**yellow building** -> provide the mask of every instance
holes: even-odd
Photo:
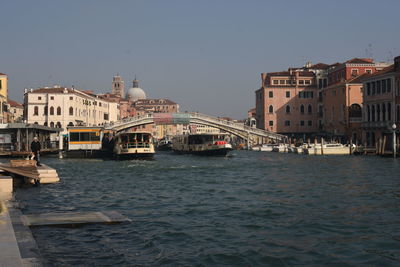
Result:
[[[0,95],[4,97],[6,100],[8,96],[7,97],[8,91],[8,79],[6,74],[0,73]]]
[[[7,110],[3,110],[4,107],[7,102],[8,84],[8,79],[6,74],[0,73],[0,123],[6,123],[7,119],[7,114],[5,114]]]

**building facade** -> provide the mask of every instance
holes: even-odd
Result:
[[[317,118],[318,88],[316,82],[316,77],[315,72],[298,69],[289,69],[289,71],[268,73],[262,73],[261,77],[262,83],[261,88],[256,91],[256,114],[257,128],[263,129],[278,133],[287,134],[294,134],[315,133],[318,129]]]
[[[8,78],[6,74],[0,73],[0,123],[7,123],[7,108],[8,90]]]
[[[349,80],[333,84],[323,89],[323,126],[324,134],[333,138],[337,139],[343,143],[348,142],[351,138],[354,143],[360,143],[362,138],[361,126],[362,120],[362,83],[363,75]]]
[[[23,121],[23,113],[24,109],[22,104],[17,102],[10,99],[8,99],[8,117],[7,122],[10,123],[18,123]]]
[[[394,64],[366,78],[363,82],[363,89],[364,93],[363,98],[363,103],[364,107],[363,114],[363,122],[362,126],[363,132],[363,142],[368,147],[375,147],[378,140],[386,137],[386,141],[387,147],[391,148],[392,140],[391,136],[393,132],[392,127],[394,123],[399,129],[400,125],[400,56],[394,59]]]
[[[65,134],[67,126],[74,126],[78,125],[89,126],[96,126],[101,125],[119,120],[119,106],[118,102],[113,102],[99,97],[88,92],[84,92],[73,88],[67,88],[57,86],[50,88],[40,88],[33,90],[25,90],[24,99],[24,118],[28,124],[30,123],[59,128],[63,128]]]

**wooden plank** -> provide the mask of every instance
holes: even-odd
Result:
[[[104,223],[108,224],[112,223],[131,222],[131,220],[123,215],[116,211],[104,211],[102,212],[77,212],[55,213],[36,214],[24,215],[21,216],[21,220],[25,225],[30,226],[58,226],[77,225],[81,224]]]
[[[27,167],[36,166],[36,161],[34,160],[10,160],[10,166],[13,167]]]

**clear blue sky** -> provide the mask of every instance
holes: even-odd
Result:
[[[377,61],[386,61],[400,54],[400,22],[399,17],[400,1],[313,1],[189,0],[130,1],[70,0],[33,1],[3,0],[0,5],[1,14],[0,71],[9,75],[10,98],[21,101],[24,87],[33,88],[57,84],[101,92],[110,91],[112,76],[119,72],[128,87],[136,74],[149,98],[168,98],[180,104],[181,110],[197,111],[213,115],[245,118],[247,110],[254,106],[254,91],[260,87],[260,73],[283,70],[291,66],[302,66],[306,61],[332,63],[356,57],[367,57],[366,48]]]

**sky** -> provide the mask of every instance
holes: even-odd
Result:
[[[22,101],[24,88],[34,88],[57,85],[92,90],[97,93],[111,92],[112,77],[118,73],[124,79],[127,91],[136,75],[148,98],[167,98],[178,103],[181,111],[196,111],[217,116],[227,116],[238,119],[246,118],[248,110],[255,106],[255,92],[261,85],[261,73],[285,70],[289,67],[301,67],[308,61],[328,63],[342,62],[355,57],[371,57],[378,61],[392,61],[395,56],[400,55],[400,22],[399,17],[400,1],[340,0],[333,1],[315,0],[294,1],[242,0],[117,0],[113,1],[93,0],[34,0],[1,0],[0,72],[9,76],[9,95],[12,100]]]

